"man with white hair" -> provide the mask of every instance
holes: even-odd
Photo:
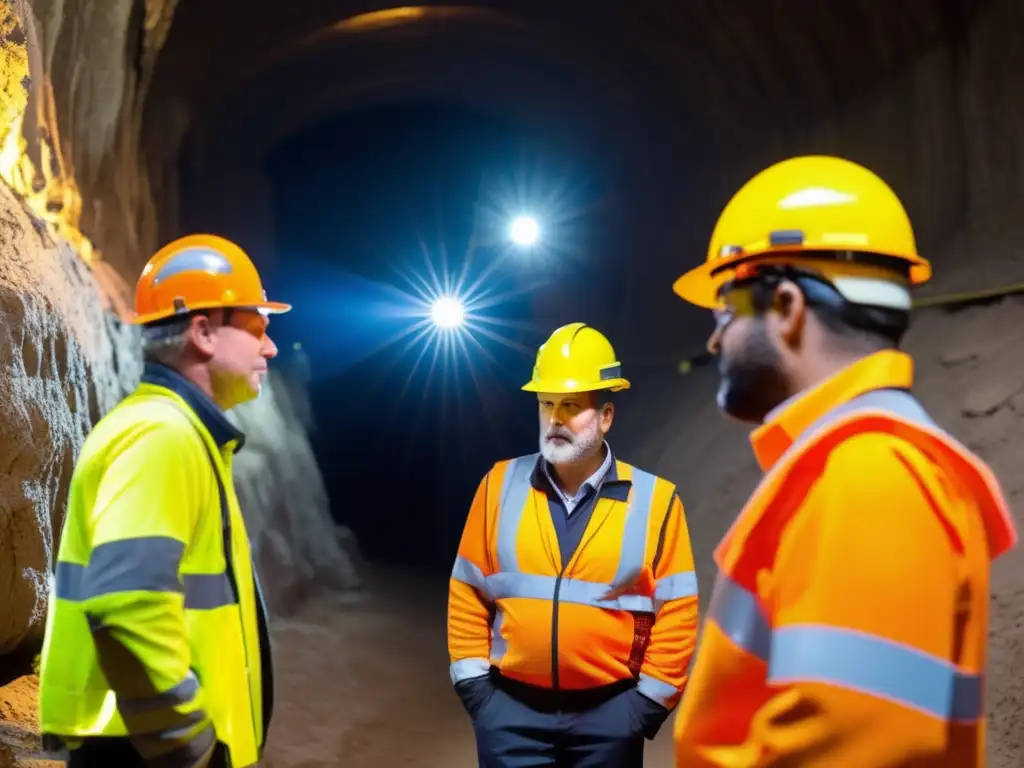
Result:
[[[522,389],[538,394],[540,453],[497,462],[481,481],[469,513],[450,581],[448,636],[452,682],[473,722],[481,767],[530,766],[641,766],[645,737],[652,738],[681,696],[696,638],[697,586],[683,506],[674,484],[616,459],[606,440],[615,413],[610,394],[629,388],[611,344],[600,332],[582,322],[559,327],[539,350],[532,378]]]

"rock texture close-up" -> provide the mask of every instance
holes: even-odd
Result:
[[[8,187],[0,184],[0,539],[5,553],[0,562],[0,654],[8,654],[41,639],[48,583],[67,499],[68,482],[78,450],[94,421],[133,387],[141,370],[136,331],[105,310],[97,284],[89,269],[64,241],[52,241],[38,230],[32,218]]]

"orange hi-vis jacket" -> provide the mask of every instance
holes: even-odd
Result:
[[[616,499],[598,492],[593,511],[578,547],[564,567],[546,493],[537,479],[540,457],[536,454],[497,463],[482,480],[471,506],[450,580],[448,638],[453,684],[485,675],[492,666],[509,679],[551,690],[585,690],[634,678],[640,693],[670,709],[675,706],[684,687],[697,630],[697,585],[688,533],[680,500],[674,484],[615,459],[608,474],[629,492]]]
[[[912,360],[901,352],[883,351],[861,359],[822,384],[779,408],[752,435],[753,448],[766,476],[714,554],[719,573],[688,690],[674,725],[677,767],[764,768],[786,766],[833,768],[972,768],[985,765],[984,685],[988,632],[990,562],[1016,544],[1016,531],[996,479],[982,462],[935,424],[911,395]]]

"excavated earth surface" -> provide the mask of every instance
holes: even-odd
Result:
[[[331,594],[313,598],[291,618],[278,620],[274,631],[277,685],[277,703],[264,768],[317,768],[340,765],[349,768],[469,768],[477,764],[472,729],[448,681],[444,631],[445,595],[444,584],[426,587],[419,578],[398,574],[376,574],[365,592],[345,596]],[[36,681],[27,676],[0,690],[0,768],[55,768],[62,763],[32,758],[40,745],[35,729]],[[648,766],[671,766],[671,723],[648,750]]]

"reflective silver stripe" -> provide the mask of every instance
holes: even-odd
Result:
[[[667,602],[690,597],[698,596],[698,585],[696,573],[692,571],[687,571],[665,576],[657,580],[654,595],[656,607],[660,609],[661,605]]]
[[[153,285],[159,285],[162,281],[184,272],[197,271],[213,274],[230,274],[233,270],[230,262],[220,253],[208,247],[191,247],[178,252],[165,262],[154,277]]]
[[[530,475],[540,454],[535,454],[511,460],[505,471],[502,486],[499,510],[497,546],[498,570],[512,572],[518,571],[517,545],[519,529],[531,488]]]
[[[771,650],[771,628],[767,618],[762,611],[757,597],[722,573],[719,573],[714,587],[708,614],[708,619],[716,624],[725,635],[740,648],[767,663]]]
[[[645,559],[652,499],[657,478],[652,474],[633,468],[632,486],[630,490],[618,567],[613,583],[616,588],[629,586],[637,582],[642,574]]]
[[[169,690],[142,699],[129,699],[118,697],[117,704],[119,711],[126,715],[140,714],[163,709],[170,709],[190,703],[195,697],[199,689],[199,683],[194,673],[190,671],[186,677],[178,684]]]
[[[487,659],[479,658],[468,658],[453,662],[450,666],[450,677],[453,684],[467,680],[485,676],[489,673],[490,663]]]
[[[983,684],[981,676],[962,671],[948,661],[894,641],[852,630],[816,625],[789,625],[775,630],[772,639],[768,682],[774,684],[820,682],[857,691],[894,702],[944,720],[975,721],[983,715]]]
[[[236,602],[232,589],[230,580],[226,572],[214,574],[183,574],[185,594],[185,608],[191,610],[209,610],[235,604]]]
[[[654,608],[653,598],[641,595],[626,594],[610,598],[605,597],[612,589],[612,585],[569,578],[562,578],[559,590],[559,601],[613,610],[620,610],[632,612],[653,612]],[[486,578],[489,593],[495,601],[510,598],[540,599],[549,601],[553,600],[557,577],[530,574],[502,572]]]
[[[74,602],[80,602],[105,595],[136,591],[149,592],[184,593],[186,609],[211,609],[235,603],[226,573],[210,574],[178,574],[184,547],[183,543],[170,537],[140,537],[103,543],[94,549],[87,566],[58,560],[55,570],[55,594],[57,598]]]
[[[814,433],[815,428],[840,419],[860,410],[879,410],[891,412],[909,421],[933,428],[939,428],[919,402],[907,391],[895,389],[881,389],[870,391],[836,407],[804,433],[809,435]]]
[[[673,702],[680,694],[680,690],[669,684],[641,672],[637,684],[637,690],[646,697],[667,708],[672,706]]]
[[[494,619],[491,629],[491,663],[498,666],[507,651],[507,642],[501,633],[504,616],[503,612],[500,606],[496,606],[495,610]]]
[[[961,446],[955,439],[935,423],[919,402],[907,391],[895,389],[882,389],[870,391],[840,405],[827,412],[802,433],[775,464],[782,465],[788,456],[795,453],[804,445],[819,434],[831,424],[859,411],[880,411],[889,412],[910,422],[939,431],[956,446]],[[961,449],[967,453],[966,448]]]
[[[763,660],[768,661],[770,651],[771,629],[767,618],[762,611],[757,597],[735,583],[721,572],[717,577],[708,616],[741,648]],[[934,423],[916,399],[906,391],[895,389],[883,389],[870,391],[832,409],[802,433],[777,462],[775,466],[784,466],[787,458],[835,421],[849,416],[858,411],[886,411],[909,421],[934,428]]]
[[[657,479],[654,475],[634,469],[620,556],[615,579],[612,584],[583,581],[564,577],[559,592],[559,601],[628,612],[654,612],[654,601],[652,597],[626,594],[610,598],[605,597],[610,591],[627,588],[636,582],[641,575],[646,558],[647,541],[653,494]],[[495,601],[506,598],[530,598],[552,600],[557,577],[519,573],[516,549],[519,530],[531,488],[530,475],[539,457],[535,454],[512,460],[506,470],[502,486],[498,525],[497,550],[500,571],[483,579],[486,588],[481,591]],[[457,560],[455,568],[466,578],[452,576],[469,584],[472,577],[462,569]]]
[[[181,742],[189,736],[191,726],[173,731],[168,731],[158,734],[145,734],[131,737],[132,744],[146,759],[145,764],[154,768],[191,768],[199,764],[199,760],[216,745],[216,734],[213,726],[209,725],[196,735],[168,751],[164,752],[168,743]]]
[[[848,630],[817,626],[789,626],[773,630],[757,596],[730,579],[725,573],[718,573],[708,616],[739,648],[769,664],[768,681],[772,683],[807,681],[827,682],[898,702],[945,719],[974,720],[983,712],[982,677],[957,670],[950,662],[883,639]],[[960,445],[933,421],[918,401],[908,392],[896,388],[870,391],[831,410],[804,431],[777,462],[775,466],[784,466],[788,458],[834,423],[860,411],[882,411],[924,427],[940,431],[953,445]]]
[[[103,595],[129,591],[164,592],[183,592],[183,587],[178,577],[180,564],[184,551],[184,543],[170,537],[140,537],[107,542],[94,547],[87,566],[58,562],[56,577],[58,597],[79,601]]]
[[[489,600],[493,600],[489,593],[489,587],[487,583],[487,579],[479,567],[467,559],[457,555],[452,569],[451,578],[466,584],[474,588]]]

